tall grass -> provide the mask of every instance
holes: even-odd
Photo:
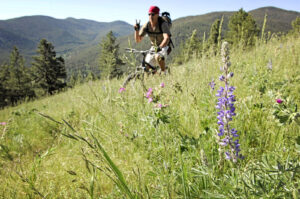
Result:
[[[147,77],[144,86],[153,88],[158,94],[158,101],[169,105],[161,110],[149,102],[139,81],[128,85],[125,92],[117,93],[123,80],[100,81],[90,82],[63,93],[33,102],[26,103],[19,106],[5,109],[0,112],[0,122],[7,122],[6,126],[0,126],[0,197],[5,198],[223,198],[299,198],[300,167],[299,156],[300,135],[299,118],[290,116],[299,112],[300,74],[300,38],[274,38],[266,44],[261,44],[246,52],[239,49],[231,49],[231,69],[235,75],[231,82],[236,88],[236,117],[233,122],[240,135],[239,139],[245,159],[234,164],[228,161],[218,164],[219,160],[218,144],[216,138],[218,129],[215,106],[217,98],[208,85],[211,80],[219,77],[220,57],[209,56],[194,60],[177,67],[172,67],[172,75]],[[166,87],[158,93],[159,86],[163,81]],[[277,98],[283,99],[283,104],[277,104]],[[272,68],[267,66],[271,58]]]

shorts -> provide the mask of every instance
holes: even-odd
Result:
[[[160,57],[164,57],[165,60],[167,58],[167,54],[169,53],[167,53],[169,46],[165,46],[167,47],[162,48],[162,50],[154,54],[148,54],[146,55],[145,60],[146,62],[153,66],[158,66],[158,64],[155,59],[155,55],[159,55]],[[153,51],[155,51],[155,47],[153,46],[148,50]]]

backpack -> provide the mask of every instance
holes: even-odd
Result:
[[[158,20],[159,28],[160,32],[153,32],[149,31],[148,27],[150,22],[148,22],[146,30],[147,33],[154,34],[160,34],[164,33],[162,31],[162,24],[163,22],[167,22],[169,29],[173,28],[172,27],[172,21],[170,17],[170,13],[168,12],[163,12],[161,16],[159,16]],[[168,46],[169,46],[168,53],[168,54],[172,51],[171,44],[174,49],[174,45],[171,38],[172,35],[170,35],[170,40]]]
[[[173,28],[172,27],[172,21],[170,17],[170,13],[166,12],[163,12],[161,18],[160,16],[161,20],[160,28],[161,30],[161,26],[162,22],[167,22],[169,29]]]

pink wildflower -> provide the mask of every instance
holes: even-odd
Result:
[[[276,101],[279,105],[280,104],[284,101],[281,99],[276,99]]]
[[[4,122],[0,122],[0,125],[6,126],[5,125],[8,123]]]
[[[161,88],[164,88],[165,86],[164,82],[163,84],[162,82],[160,85]]]
[[[149,88],[147,94],[146,93],[146,98],[150,99],[149,98],[151,97],[153,90],[152,88]]]
[[[125,88],[121,87],[118,92],[121,93],[125,91]]]
[[[164,105],[163,105],[159,103],[158,105],[157,103],[155,107],[160,108],[165,108],[169,106],[168,104]]]
[[[148,99],[149,104],[150,103],[154,100],[150,97]]]

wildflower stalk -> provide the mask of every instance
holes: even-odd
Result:
[[[261,38],[261,42],[265,42],[265,31],[267,19],[267,14],[265,13],[263,25],[262,29]]]
[[[221,19],[219,27],[218,40],[218,49],[220,49],[221,42],[222,36],[222,29],[224,18],[224,14]]]
[[[206,49],[205,50],[206,46],[206,34],[204,31],[203,35],[202,44],[202,54],[204,54],[204,53]]]
[[[218,117],[219,133],[218,132],[219,139],[219,143],[220,147],[220,152],[225,153],[225,158],[234,162],[236,162],[238,158],[243,158],[239,153],[240,151],[240,147],[239,140],[235,138],[238,137],[237,131],[235,128],[231,128],[230,121],[232,121],[232,117],[236,115],[235,112],[234,102],[236,101],[233,92],[235,89],[234,87],[229,85],[229,79],[233,76],[233,72],[229,72],[230,63],[228,43],[224,42],[222,45],[221,53],[223,65],[221,69],[224,74],[219,77],[220,81],[224,82],[225,86],[220,88],[216,96],[220,97],[219,98],[216,108],[220,110],[218,113]],[[222,155],[220,158],[222,159]]]

